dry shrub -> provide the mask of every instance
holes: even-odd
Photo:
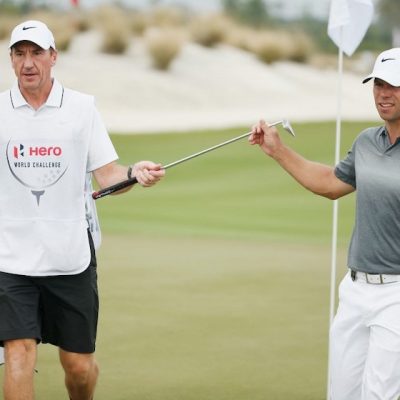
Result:
[[[160,28],[180,28],[186,23],[186,17],[182,9],[174,7],[156,7],[147,12],[134,11],[128,14],[130,30],[136,35],[140,36],[144,35],[147,29],[150,29],[155,27]]]
[[[41,21],[47,24],[49,28],[53,33],[55,40],[57,50],[62,51],[67,51],[74,37],[78,30],[76,22],[72,14],[60,13],[42,10],[30,14],[27,19],[32,19]]]
[[[292,61],[303,63],[306,63],[315,50],[315,44],[309,36],[303,32],[292,33],[292,47],[289,58]]]
[[[346,71],[350,71],[358,74],[367,75],[373,66],[375,56],[368,52],[364,53],[360,52],[352,57],[344,57],[343,62],[343,67]],[[338,57],[336,53],[332,54],[315,52],[308,58],[308,64],[313,67],[323,70],[336,70],[338,67]]]
[[[76,32],[69,26],[65,25],[64,27],[61,22],[57,24],[57,29],[53,29],[53,33],[55,38],[56,46],[58,51],[66,51],[68,50]]]
[[[223,15],[203,15],[205,16],[200,16],[194,19],[191,24],[190,27],[191,36],[193,41],[207,47],[212,47],[224,41],[226,37],[231,25],[231,21]]]
[[[291,48],[291,44],[289,36],[287,33],[280,33],[273,31],[263,31],[254,36],[251,44],[250,49],[259,59],[268,64],[289,58]]]
[[[259,33],[253,29],[246,27],[236,25],[232,24],[229,30],[227,31],[225,39],[225,43],[234,47],[247,51],[252,51],[252,43],[254,42],[255,38]]]
[[[72,22],[75,26],[77,32],[84,32],[88,31],[92,28],[91,24],[91,20],[89,14],[83,11],[78,12],[80,13],[74,13],[70,15]]]
[[[131,34],[129,27],[129,19],[125,11],[120,8],[113,6],[102,6],[95,10],[92,16],[92,20],[91,24],[102,32],[103,39],[101,49],[104,53],[115,54],[121,54],[125,52],[129,46],[130,42]]]
[[[257,35],[253,35],[250,46],[250,50],[262,61],[269,64],[277,61],[288,60],[298,62],[306,62],[313,50],[313,43],[309,37],[302,33],[292,33],[280,31],[260,31]]]
[[[9,15],[5,16],[0,16],[0,40],[7,40],[10,38],[11,32],[15,26],[22,22],[19,17],[11,16],[7,16]]]
[[[101,46],[101,50],[105,53],[112,54],[122,54],[126,51],[130,44],[130,40],[131,36],[129,30],[127,26],[119,25],[114,23],[110,22],[103,25],[103,41]]]
[[[66,16],[59,16],[53,21],[49,24],[49,28],[51,26],[55,38],[57,49],[60,51],[67,51],[74,37],[78,31],[78,26],[71,14]]]
[[[319,69],[333,69],[337,67],[337,56],[336,54],[316,53],[309,58],[309,63],[310,65]]]
[[[12,28],[24,20],[38,20],[44,22],[54,34],[56,44],[58,51],[66,51],[69,47],[76,33],[83,30],[84,19],[88,20],[85,16],[72,13],[62,13],[46,10],[33,11],[28,15],[23,16],[23,18],[19,17],[4,16],[0,18],[0,39],[9,38]]]
[[[156,27],[181,27],[185,22],[186,18],[183,10],[175,7],[155,7],[149,14],[149,22],[151,26]]]
[[[167,70],[170,66],[173,60],[177,57],[181,50],[184,41],[182,32],[176,29],[168,28],[153,28],[148,31],[146,35],[146,43],[147,49],[151,57],[154,68],[161,70]]]
[[[148,28],[150,25],[150,19],[149,15],[142,12],[133,12],[133,13],[129,15],[129,25],[131,30],[134,34],[138,36],[142,36]]]

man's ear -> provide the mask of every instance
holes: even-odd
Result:
[[[53,67],[56,64],[58,53],[55,49],[51,48],[50,50],[52,59],[52,63],[51,63]]]

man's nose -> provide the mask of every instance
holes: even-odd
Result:
[[[27,55],[24,60],[24,64],[23,64],[25,68],[32,68],[33,66],[33,60],[31,56]]]
[[[382,89],[381,93],[383,97],[390,97],[392,95],[393,91],[393,87],[389,85],[384,85],[382,88]]]

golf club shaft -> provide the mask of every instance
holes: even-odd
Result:
[[[164,166],[163,165],[163,169],[167,169],[174,166],[187,161],[194,158],[202,155],[229,144],[239,140],[251,134],[251,132],[247,132],[247,133],[241,135],[237,137],[231,139],[224,142],[203,150],[188,156],[176,161],[170,163]]]
[[[251,135],[252,131],[246,133],[228,140],[219,144],[213,146],[178,160],[170,163],[163,166],[162,169],[167,169],[202,155],[234,142]],[[116,192],[125,188],[133,185],[138,182],[135,176],[133,178],[120,182],[116,184],[92,193],[92,198],[96,200]],[[282,123],[282,121],[278,121],[269,125],[271,127]]]

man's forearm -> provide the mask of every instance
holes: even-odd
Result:
[[[271,157],[299,183],[308,190],[318,195],[332,199],[338,198],[352,190],[348,187],[335,176],[333,167],[312,161],[306,159],[296,152],[284,145],[281,145]]]

